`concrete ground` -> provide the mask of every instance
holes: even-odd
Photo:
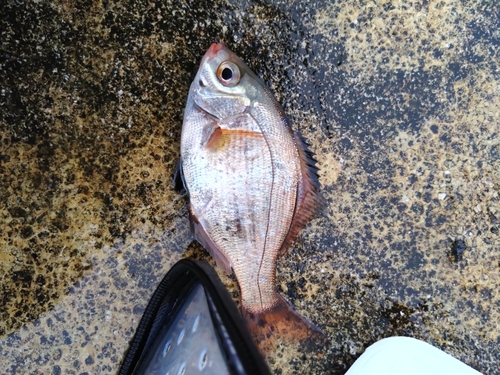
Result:
[[[321,189],[328,205],[302,232],[290,253],[278,262],[278,285],[285,298],[326,333],[331,344],[314,352],[292,345],[279,346],[269,362],[274,374],[343,374],[368,345],[386,336],[403,335],[425,340],[485,374],[500,374],[500,338],[500,5],[495,1],[440,0],[398,1],[246,1],[150,2],[146,1],[106,2],[79,1],[27,2],[6,0],[0,13],[0,365],[5,374],[115,374],[154,287],[177,260],[189,256],[212,261],[190,235],[185,198],[175,192],[170,179],[178,158],[183,109],[189,86],[202,56],[213,41],[223,41],[268,83],[294,126],[308,140],[319,161]],[[234,279],[220,275],[237,300],[238,290]]]

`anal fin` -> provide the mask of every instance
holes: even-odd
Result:
[[[200,222],[193,211],[191,204],[189,210],[189,217],[191,225],[191,229],[196,239],[210,254],[215,261],[218,267],[225,271],[228,275],[232,275],[232,265],[217,247],[213,242],[208,235]]]

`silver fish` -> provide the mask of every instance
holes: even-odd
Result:
[[[189,195],[191,224],[195,237],[210,253],[218,265],[229,274],[234,271],[241,290],[242,312],[257,343],[273,335],[303,339],[318,332],[313,325],[295,312],[277,292],[275,278],[277,258],[285,252],[300,230],[315,212],[320,204],[318,177],[314,159],[299,136],[292,131],[282,109],[262,80],[222,43],[211,45],[203,58],[197,74],[191,85],[184,115],[181,139],[181,156],[178,176],[182,176],[183,184]]]

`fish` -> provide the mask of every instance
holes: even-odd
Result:
[[[229,274],[234,273],[239,286],[242,314],[256,342],[260,344],[276,335],[286,340],[302,341],[324,335],[316,326],[295,311],[278,292],[276,284],[277,259],[285,254],[302,228],[318,210],[322,203],[316,160],[301,136],[293,131],[282,108],[264,82],[234,53],[222,43],[213,43],[203,57],[199,69],[190,87],[183,119],[180,147],[180,158],[175,175],[176,190],[185,189],[189,197],[189,216],[194,238],[206,248],[219,267]]]

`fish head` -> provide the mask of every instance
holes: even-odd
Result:
[[[264,86],[262,82],[245,63],[222,43],[213,43],[205,54],[201,62],[199,69],[190,89],[190,94],[198,107],[218,119],[223,119],[243,113],[252,106],[252,104],[259,96]]]

